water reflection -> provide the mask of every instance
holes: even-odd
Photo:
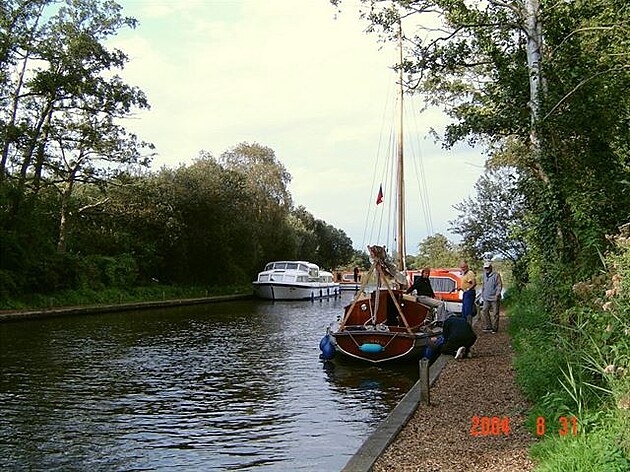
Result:
[[[411,386],[418,375],[413,369],[396,370],[325,362],[319,361],[319,340],[348,298],[315,302],[239,302],[161,310],[39,320],[0,324],[0,464],[6,470],[166,470],[176,468],[188,470],[339,470]]]

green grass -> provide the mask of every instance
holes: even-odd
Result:
[[[630,411],[622,404],[630,393],[630,377],[629,373],[607,376],[603,371],[603,367],[610,364],[627,368],[627,357],[620,355],[620,351],[628,351],[627,340],[614,334],[625,328],[613,324],[618,314],[587,309],[573,313],[564,324],[554,321],[537,297],[535,291],[529,290],[511,296],[507,307],[510,318],[510,329],[516,354],[514,363],[518,385],[533,405],[529,413],[528,426],[532,436],[538,436],[541,417],[546,423],[545,433],[531,450],[531,455],[537,465],[535,470],[547,472],[584,471],[630,471]],[[578,422],[577,436],[570,433],[561,437],[559,419],[562,415],[567,418],[575,416]]]
[[[219,287],[188,287],[155,285],[146,287],[131,287],[127,289],[119,288],[107,288],[100,290],[87,289],[77,290],[71,290],[49,294],[33,294],[16,298],[0,300],[0,310],[18,310],[73,306],[83,306],[105,304],[116,304],[178,299],[198,298],[212,296],[240,294],[251,294],[252,290],[250,285],[246,285]]]
[[[603,417],[602,426],[590,432],[580,431],[579,426],[577,435],[570,434],[563,436],[552,434],[545,436],[544,440],[534,445],[531,450],[531,455],[537,463],[536,472],[626,472],[630,470],[630,461],[623,447],[623,436],[628,434],[628,424],[624,422],[612,412]]]

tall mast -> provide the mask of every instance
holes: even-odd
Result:
[[[397,232],[397,254],[398,252],[397,268],[401,271],[406,271],[405,254],[405,211],[404,178],[403,149],[403,120],[404,116],[403,95],[403,61],[402,38],[402,24],[399,18],[399,30],[398,34],[399,46],[399,104],[400,108],[398,138],[398,159],[397,182],[398,189],[397,202],[398,211]]]

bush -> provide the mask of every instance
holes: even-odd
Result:
[[[530,288],[517,294],[508,308],[510,312],[510,327],[516,353],[515,365],[519,384],[528,398],[534,402],[529,421],[530,428],[534,434],[537,417],[557,419],[561,416],[575,416],[578,421],[578,435],[559,437],[556,431],[547,435],[532,450],[532,454],[539,463],[538,471],[623,471],[630,470],[630,323],[630,240],[617,237],[615,250],[610,252],[605,259],[606,269],[587,280],[574,284],[572,305],[559,312],[547,309],[542,298],[537,298],[540,291]]]
[[[535,402],[551,391],[558,390],[559,386],[558,378],[561,378],[562,367],[566,365],[566,359],[557,335],[557,328],[551,323],[549,314],[544,310],[536,296],[536,292],[530,289],[522,291],[519,295],[515,296],[510,304],[510,329],[513,339],[513,345],[517,355],[515,360],[516,376],[517,382],[528,399]]]
[[[12,271],[4,270],[0,269],[0,300],[6,299],[15,294],[19,284],[15,281],[16,275]]]

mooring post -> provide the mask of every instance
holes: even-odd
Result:
[[[419,379],[420,385],[420,400],[422,404],[426,405],[430,405],[429,380],[429,360],[426,358],[422,358],[420,361],[420,375]]]

